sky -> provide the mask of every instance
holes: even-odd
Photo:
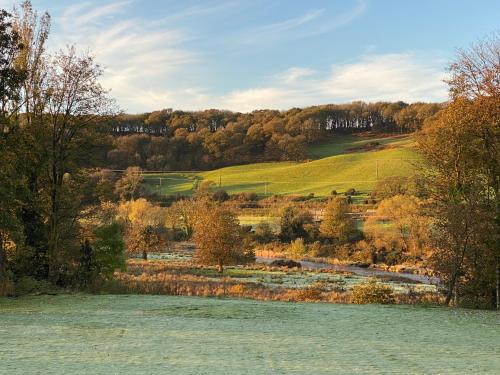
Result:
[[[52,30],[49,45],[51,52],[73,44],[80,50],[90,50],[104,69],[102,83],[126,113],[139,113],[167,108],[190,110],[214,108],[246,112],[258,109],[285,109],[332,103],[346,103],[354,101],[443,101],[447,100],[446,67],[458,48],[464,47],[500,29],[500,1],[496,0],[244,0],[103,0],[99,1],[53,0],[32,0],[34,7],[40,11],[48,10],[52,17]],[[11,10],[13,1],[0,0],[0,6]]]

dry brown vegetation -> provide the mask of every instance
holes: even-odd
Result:
[[[205,267],[183,262],[171,262],[131,260],[127,272],[115,273],[115,279],[104,288],[114,293],[173,295],[208,297],[246,298],[267,301],[307,302],[344,303],[380,303],[379,299],[353,299],[353,293],[349,291],[325,291],[320,285],[299,289],[280,287],[268,287],[262,284],[254,282],[242,282],[227,276],[216,279],[204,275],[208,269],[215,272],[215,267]],[[410,293],[401,295],[391,293],[383,303],[407,304],[424,303],[441,303],[440,295],[429,293],[424,294]],[[265,270],[274,271],[283,269],[261,265],[251,265],[257,270]],[[320,272],[337,273],[330,270],[324,270]],[[373,295],[367,291],[367,295]]]

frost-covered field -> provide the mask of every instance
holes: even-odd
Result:
[[[158,296],[49,296],[0,299],[0,374],[207,374],[373,374],[498,374],[500,367],[500,314],[495,312],[397,306],[307,304]]]

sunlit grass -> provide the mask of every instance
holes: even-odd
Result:
[[[281,162],[259,163],[238,166],[234,166],[196,174],[192,173],[177,174],[147,175],[146,184],[151,190],[160,192],[164,194],[191,194],[197,179],[210,180],[230,193],[252,191],[262,195],[281,194],[308,194],[313,193],[319,196],[325,196],[330,194],[332,190],[343,192],[350,188],[366,193],[372,190],[377,181],[388,176],[408,176],[413,174],[417,167],[419,158],[413,149],[413,141],[408,137],[368,138],[360,138],[353,136],[341,136],[331,142],[311,147],[310,156],[318,159],[306,162]],[[351,150],[370,142],[378,142],[381,146],[376,150],[354,151]],[[160,176],[162,179],[160,187]]]

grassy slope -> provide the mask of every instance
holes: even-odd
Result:
[[[163,177],[161,191],[166,194],[183,193],[190,193],[194,182],[196,178],[214,181],[230,193],[235,193],[245,191],[254,191],[260,194],[303,194],[314,193],[318,195],[328,195],[334,189],[340,192],[344,191],[352,187],[358,190],[366,192],[371,190],[376,182],[378,168],[378,179],[394,175],[411,175],[414,171],[417,156],[412,149],[413,143],[410,138],[393,137],[381,139],[351,136],[342,136],[331,142],[310,147],[309,156],[315,160],[300,163],[294,162],[280,162],[260,163],[229,167],[197,174],[176,174],[148,175],[147,182],[150,188],[158,189],[159,177]],[[385,149],[369,151],[353,151],[349,149],[374,141],[386,145]]]

